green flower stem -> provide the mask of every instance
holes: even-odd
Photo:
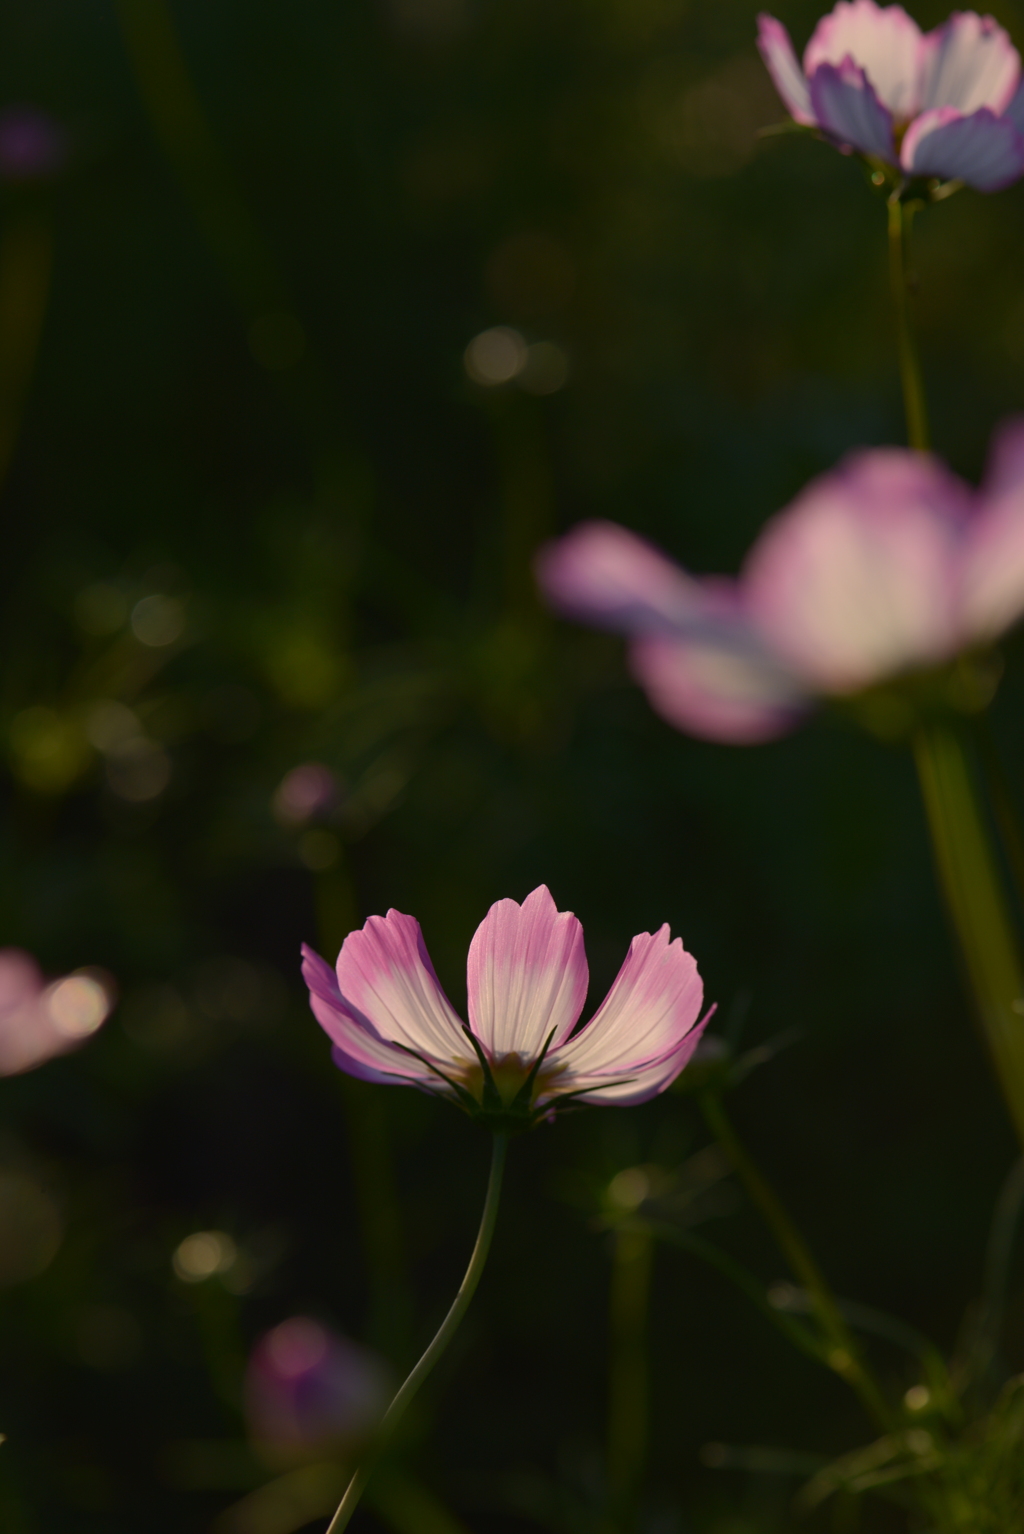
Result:
[[[914,204],[901,202],[894,192],[888,202],[889,261],[890,283],[896,323],[900,370],[906,417],[908,441],[911,447],[920,451],[929,451],[930,437],[924,386],[909,314],[909,246]]]
[[[370,1449],[354,1474],[325,1534],[338,1534],[347,1527],[369,1481],[378,1459],[392,1436],[412,1399],[450,1342],[462,1320],[479,1283],[487,1258],[496,1222],[507,1147],[507,1136],[496,1134],[493,1141],[490,1171],[481,1223],[467,1270],[454,1301],[437,1333],[391,1402]]]
[[[826,1361],[854,1390],[871,1418],[886,1431],[894,1426],[894,1417],[880,1389],[864,1363],[859,1349],[825,1278],[780,1199],[740,1142],[717,1092],[704,1092],[700,1098],[700,1105],[709,1127],[770,1228],[793,1273],[807,1293],[811,1310],[828,1344]]]
[[[915,755],[939,879],[974,994],[980,1021],[998,1078],[1020,1140],[1024,1144],[1024,980],[1001,875],[992,847],[980,792],[972,764],[957,730],[948,724],[921,725],[914,739]]]
[[[627,1225],[615,1233],[610,1298],[610,1344],[608,1444],[608,1474],[612,1503],[622,1529],[631,1529],[647,1449],[648,1393],[647,1325],[654,1241],[650,1230],[640,1225]]]

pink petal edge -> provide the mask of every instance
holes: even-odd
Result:
[[[491,1054],[498,1057],[515,1052],[527,1059],[536,1058],[552,1030],[554,1048],[571,1034],[587,997],[588,975],[581,924],[573,913],[559,911],[547,887],[541,884],[520,904],[508,898],[494,903],[475,933],[470,946],[467,965],[469,1020],[473,1032]]]

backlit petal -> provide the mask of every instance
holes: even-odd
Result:
[[[993,18],[968,11],[955,13],[941,26],[926,35],[923,44],[923,63],[920,107],[924,109],[951,107],[966,115],[986,106],[998,115],[1005,110],[1015,93],[1020,77],[1020,58],[1007,33]]]
[[[468,1054],[460,1020],[441,989],[426,949],[418,921],[391,909],[385,918],[371,916],[362,929],[348,934],[337,962],[338,987],[347,1012],[385,1041],[403,1046],[440,1063],[464,1060]]]
[[[950,106],[923,113],[908,129],[901,148],[901,164],[909,174],[960,180],[982,192],[1000,190],[1018,179],[1024,171],[1024,138],[1008,117],[998,117],[985,107],[966,117]]]
[[[384,1040],[358,1020],[347,1008],[339,990],[334,969],[307,945],[302,946],[302,972],[310,992],[310,1005],[315,1017],[332,1041],[335,1063],[349,1074],[371,1081],[395,1083],[396,1078],[441,1084],[440,1079],[418,1060]]]
[[[676,1056],[698,1019],[704,991],[695,961],[666,925],[653,934],[636,935],[623,964],[604,1002],[583,1030],[547,1057],[552,1068],[563,1068],[564,1072],[553,1084],[555,1093],[585,1088],[612,1090],[612,1083],[630,1079],[636,1088],[639,1074]],[[645,1076],[641,1091],[648,1096],[661,1089]]]
[[[794,120],[805,125],[814,125],[815,120],[811,107],[807,82],[794,50],[788,31],[783,24],[768,14],[762,13],[758,16],[758,31],[757,46],[780,97]]]
[[[822,63],[810,78],[810,91],[813,110],[820,127],[840,144],[889,162],[895,159],[892,114],[879,100],[863,69],[847,58],[837,66]]]
[[[581,924],[571,912],[559,912],[546,886],[540,886],[520,905],[508,898],[494,904],[474,935],[468,955],[468,1001],[471,1029],[493,1055],[516,1052],[528,1059],[536,1058],[553,1029],[555,1046],[569,1035],[578,1019],[586,997],[588,977]]]
[[[713,639],[678,639],[654,637],[635,641],[630,651],[631,667],[655,710],[673,726],[701,738],[746,745],[775,738],[791,730],[809,706],[811,700],[789,671],[756,646],[746,629],[739,629],[731,639],[724,633]]]
[[[962,529],[971,509],[968,488],[931,458],[894,448],[852,454],[838,470],[815,479],[789,508],[771,521],[749,555],[745,579],[750,615],[765,639],[808,684],[834,693],[853,690],[903,668],[944,658],[957,647],[956,556]]]
[[[989,501],[1024,487],[1024,416],[1016,416],[1003,421],[994,432],[991,441],[981,491],[982,501]]]
[[[982,509],[971,524],[963,556],[962,623],[965,640],[994,638],[1024,614],[1024,420],[1017,418],[1004,424],[995,436],[982,492]]]
[[[564,615],[624,632],[670,632],[701,613],[707,603],[701,585],[648,542],[611,522],[588,522],[579,525],[564,537],[543,547],[536,561],[536,575],[542,591],[553,607]]]
[[[671,1052],[660,1060],[632,1071],[627,1077],[613,1076],[609,1078],[599,1073],[573,1075],[574,1088],[579,1092],[578,1101],[598,1105],[630,1106],[649,1100],[670,1086],[692,1058],[711,1016],[710,1011]],[[557,1090],[552,1092],[552,1100],[557,1100]]]
[[[870,0],[840,0],[831,13],[819,21],[805,51],[804,70],[813,87],[812,75],[823,65],[840,66],[847,58],[863,69],[880,102],[897,118],[908,119],[918,109],[923,40],[919,27],[898,4],[882,8]]]

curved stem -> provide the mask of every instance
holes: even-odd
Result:
[[[487,1190],[479,1230],[467,1270],[454,1301],[437,1333],[391,1402],[372,1445],[351,1480],[339,1507],[325,1534],[338,1534],[347,1527],[367,1485],[380,1455],[388,1443],[412,1399],[452,1339],[468,1308],[485,1266],[496,1222],[507,1147],[507,1136],[495,1134]]]
[[[976,778],[958,733],[949,725],[933,724],[920,727],[914,739],[915,757],[930,830],[939,880],[960,947],[993,1063],[1020,1140],[1024,1145],[1024,978],[1002,878],[994,853]]]
[[[858,1347],[824,1276],[783,1204],[741,1143],[716,1093],[708,1092],[701,1095],[700,1104],[708,1125],[772,1231],[793,1272],[807,1292],[811,1309],[829,1346],[825,1361],[852,1386],[869,1414],[886,1431],[893,1426],[893,1416],[880,1389],[863,1362]]]
[[[923,380],[909,314],[909,245],[914,205],[903,203],[895,192],[888,203],[889,265],[890,283],[896,322],[900,370],[909,446],[920,451],[927,451],[931,445]]]
[[[647,1331],[654,1240],[649,1229],[639,1226],[620,1229],[615,1236],[610,1303],[610,1352],[608,1442],[608,1473],[610,1494],[622,1529],[633,1529],[647,1446],[649,1382],[648,1378]]]

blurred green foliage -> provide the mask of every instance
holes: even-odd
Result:
[[[635,932],[668,919],[697,957],[726,1033],[755,1048],[790,1027],[797,1042],[735,1090],[733,1114],[841,1293],[898,1316],[949,1350],[981,1282],[985,1233],[1014,1145],[961,992],[937,900],[909,759],[831,719],[771,748],[732,751],[673,735],[628,682],[618,641],[560,627],[536,603],[529,558],[542,538],[584,516],[612,516],[660,541],[694,569],[733,569],[762,520],[851,445],[900,440],[901,413],[886,290],[884,211],[857,164],[812,141],[754,137],[782,115],[753,48],[755,6],[734,0],[298,0],[298,4],[39,0],[5,14],[0,104],[33,104],[66,126],[70,149],[61,174],[0,187],[0,469],[3,481],[3,941],[29,948],[52,974],[94,963],[117,977],[120,1010],[87,1050],[0,1085],[0,1251],[0,1524],[12,1534],[137,1532],[322,1528],[338,1467],[307,1467],[241,1515],[270,1473],[243,1443],[240,1374],[252,1338],[293,1313],[317,1315],[407,1366],[457,1283],[484,1187],[485,1137],[434,1101],[347,1081],[334,1070],[297,978],[300,940],[333,954],[348,928],[390,905],[415,913],[457,1006],[468,939],[491,900],[544,883],[583,919],[598,996]],[[871,1433],[840,1379],[801,1355],[685,1243],[621,1244],[637,1167],[682,1229],[698,1209],[722,1249],[766,1286],[786,1274],[780,1254],[716,1162],[690,1098],[672,1094],[639,1110],[583,1112],[516,1143],[492,1263],[463,1334],[428,1390],[359,1527],[500,1533],[607,1530],[617,1477],[640,1481],[643,1534],[777,1534],[797,1527],[796,1491]],[[919,220],[919,310],[937,445],[959,470],[976,475],[993,421],[1024,404],[1024,186],[993,197],[963,193]],[[1024,1363],[1024,1272],[1010,1264],[1001,1352],[987,1363],[989,1474],[1019,1511],[1020,1392],[999,1385]],[[474,383],[462,361],[472,337],[496,325],[518,330],[541,369],[499,387]],[[609,1333],[627,1338],[611,1391],[649,1391],[650,1442],[606,1453]],[[1022,645],[1012,637],[993,722],[1017,796],[1024,762]],[[228,1232],[237,1257],[201,1284],[175,1274],[171,1255],[196,1230]],[[332,769],[337,795],[303,820],[280,795],[287,773],[311,760]],[[804,1528],[860,1528],[847,1483],[869,1465],[837,1471]],[[907,1352],[880,1342],[876,1366],[896,1395],[920,1382]],[[627,1268],[638,1249],[650,1268],[649,1310],[637,1312]],[[801,47],[817,9],[796,0],[779,8]],[[879,1501],[862,1526],[882,1534],[908,1525]],[[1024,42],[1022,8],[1003,3],[995,14]],[[948,1463],[957,1486],[977,1473],[978,1454]]]

